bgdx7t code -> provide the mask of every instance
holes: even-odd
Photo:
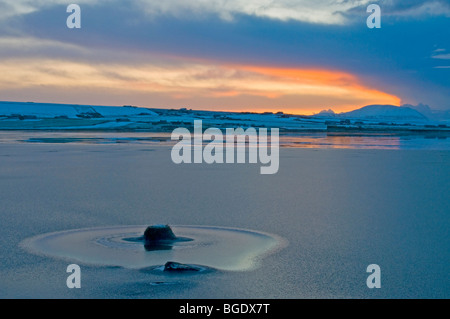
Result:
[[[236,314],[267,314],[270,304],[224,304],[223,309],[223,313],[226,314],[231,314],[229,313]]]

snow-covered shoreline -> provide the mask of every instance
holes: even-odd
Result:
[[[372,105],[347,113],[336,114],[331,111],[309,116],[286,114],[280,112],[276,113],[226,112],[189,110],[185,108],[177,109],[153,109],[131,106],[100,106],[65,104],[56,104],[25,102],[0,102],[0,130],[92,130],[153,131],[168,132],[178,127],[192,127],[194,120],[202,120],[205,127],[216,127],[220,128],[235,127],[252,127],[279,128],[281,132],[360,131],[392,132],[405,131],[450,131],[450,122],[447,118],[437,119],[431,119],[418,111],[408,107],[398,107],[386,105]]]

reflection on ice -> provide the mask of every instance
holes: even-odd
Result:
[[[391,150],[404,149],[450,150],[450,132],[446,131],[438,132],[358,132],[344,131],[342,132],[310,132],[284,133],[279,136],[280,147],[284,148],[345,149],[387,149]],[[127,144],[152,146],[172,146],[177,142],[171,140],[170,133],[159,132],[74,132],[22,131],[1,131],[0,136],[0,144],[9,143],[54,144],[73,144],[120,145]]]

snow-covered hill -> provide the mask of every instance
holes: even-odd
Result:
[[[415,122],[419,121],[423,122],[428,121],[427,117],[421,113],[409,107],[401,107],[390,105],[369,105],[353,111],[340,114],[340,117],[351,118],[355,118],[363,120],[371,120],[405,122],[411,121]]]
[[[120,107],[102,106],[73,105],[67,104],[54,104],[34,103],[30,102],[26,103],[18,102],[0,102],[0,117],[8,117],[12,118],[16,117],[29,119],[34,117],[38,119],[59,118],[67,118],[71,119],[82,118],[102,118],[126,116],[154,116],[158,115],[148,109],[129,106]]]
[[[203,128],[212,127],[224,128],[253,127],[278,128],[282,131],[288,132],[325,131],[430,131],[450,131],[450,126],[448,122],[429,119],[418,111],[408,107],[400,107],[389,105],[371,105],[351,112],[336,114],[332,110],[328,110],[314,116],[304,116],[279,113],[226,112],[189,110],[185,108],[177,109],[152,109],[129,106],[118,107],[108,106],[75,105],[22,102],[0,102],[0,130],[110,130],[133,131],[137,130],[170,132],[179,127],[192,128],[194,120],[203,120]]]

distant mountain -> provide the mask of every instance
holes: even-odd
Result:
[[[409,107],[421,113],[427,117],[428,119],[436,121],[450,121],[450,110],[436,110],[432,109],[427,105],[421,103],[416,106],[407,104],[403,105],[405,107]]]
[[[408,107],[415,110],[419,112],[427,117],[432,116],[433,112],[431,108],[427,105],[425,105],[421,103],[419,103],[419,104],[415,106],[416,105],[405,104],[401,107]]]
[[[331,109],[327,109],[329,110],[323,110],[317,114],[313,115],[315,116],[318,117],[335,117],[336,115],[336,113]]]
[[[338,117],[351,118],[356,118],[364,120],[371,120],[394,121],[427,121],[428,119],[426,116],[418,111],[406,106],[399,107],[392,105],[369,105],[353,111],[344,113],[340,113]]]

